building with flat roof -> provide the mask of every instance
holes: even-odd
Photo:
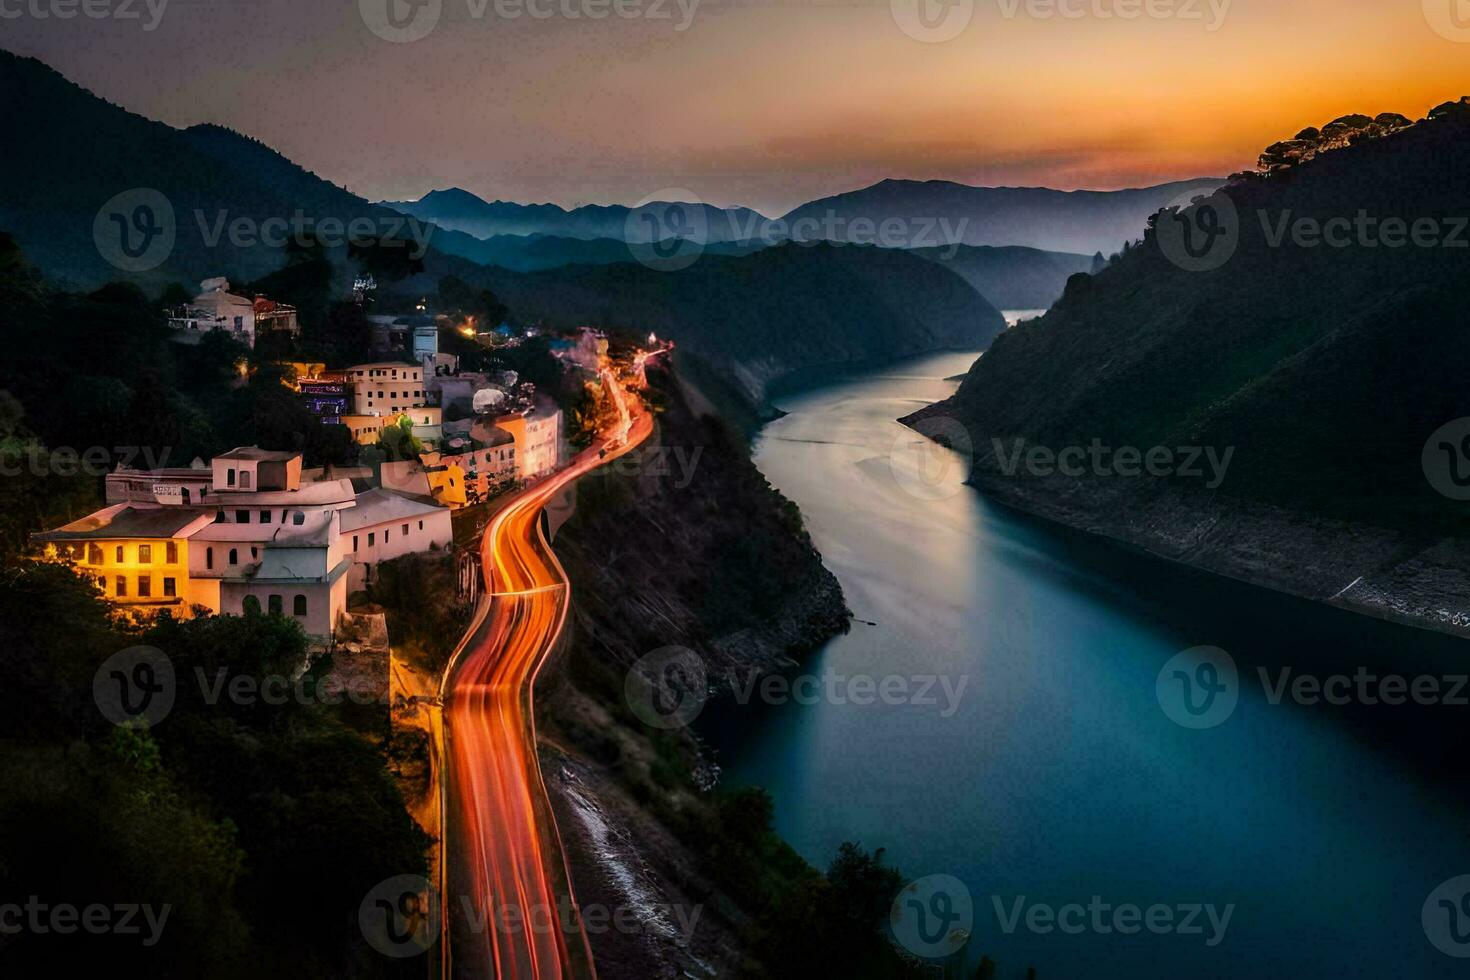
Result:
[[[373,564],[410,551],[448,544],[448,511],[425,498],[404,498],[383,489],[359,495],[348,478],[301,482],[301,454],[239,447],[191,467],[148,471],[120,469],[106,478],[107,507],[64,526],[32,536],[47,558],[68,562],[98,583],[109,601],[147,616],[166,609],[179,616],[191,615],[195,606],[217,613],[277,612],[296,619],[316,640],[330,639],[346,606],[350,573],[357,561]],[[344,543],[343,525],[357,529],[361,540],[350,549]],[[371,571],[363,569],[350,578],[365,583]],[[369,532],[373,544],[360,544]]]

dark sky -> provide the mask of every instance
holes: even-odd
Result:
[[[1470,39],[1436,21],[1432,0],[1188,0],[1199,19],[1174,14],[1123,19],[1131,4],[1184,4],[1186,0],[1060,0],[1075,17],[1060,16],[1052,0],[410,0],[150,0],[86,0],[99,13],[125,5],[137,17],[54,17],[74,0],[0,0],[0,46],[37,57],[111,101],[177,126],[216,121],[261,139],[303,165],[370,198],[415,198],[434,188],[460,185],[485,197],[562,203],[632,203],[680,189],[717,204],[743,203],[770,212],[886,177],[945,178],[977,183],[1109,188],[1236,170],[1250,165],[1265,144],[1350,111],[1398,111],[1417,117],[1434,104],[1470,91]]]

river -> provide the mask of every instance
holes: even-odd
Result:
[[[995,958],[1002,977],[1086,978],[1465,976],[1466,965],[1431,946],[1420,913],[1437,885],[1470,871],[1465,819],[1464,705],[1313,705],[1271,696],[1285,669],[1321,677],[1358,670],[1443,677],[1444,695],[1466,669],[1468,647],[1459,641],[1374,621],[1172,566],[1003,509],[964,486],[959,458],[938,449],[919,454],[895,419],[949,394],[975,354],[949,353],[803,384],[775,395],[785,414],[757,437],[756,462],[772,483],[796,503],[859,622],[795,671],[823,681],[821,696],[710,705],[699,727],[717,752],[727,785],[764,785],[775,798],[777,830],[810,862],[824,868],[843,840],[880,848],[909,878],[948,873],[964,883],[974,907],[973,935],[962,956]],[[1239,669],[1238,704],[1222,722],[1200,730],[1172,722],[1156,683],[1171,657],[1205,644],[1227,651]],[[1063,912],[1069,928],[1047,927],[1045,908],[1167,906],[1174,924],[1121,932],[1132,920]],[[909,698],[871,699],[851,678],[904,677]],[[1198,934],[1181,927],[1194,905],[1232,910],[1223,931],[1197,912]],[[946,681],[926,693],[917,688],[930,675]]]

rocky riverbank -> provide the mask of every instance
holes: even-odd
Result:
[[[742,802],[710,791],[718,772],[687,728],[651,729],[636,717],[624,697],[625,678],[636,659],[656,649],[679,646],[698,654],[714,683],[732,668],[762,673],[778,669],[848,628],[850,617],[839,586],[810,542],[795,506],[770,487],[750,460],[745,442],[719,418],[697,410],[707,402],[668,374],[657,374],[648,397],[659,412],[657,433],[647,446],[580,485],[574,514],[558,531],[554,544],[573,584],[574,618],[563,655],[542,675],[536,702],[542,766],[578,897],[585,911],[600,976],[613,979],[762,974],[750,937],[762,910],[749,900],[759,889],[729,875],[765,848],[764,874],[788,875],[792,886],[821,878],[760,825],[749,835]],[[595,927],[593,917],[605,910],[614,915],[608,927]],[[740,854],[727,860],[714,858],[740,840]]]

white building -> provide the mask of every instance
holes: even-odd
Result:
[[[356,507],[343,513],[341,520],[342,539],[353,563],[349,576],[349,589],[356,592],[374,581],[378,563],[410,554],[447,548],[453,539],[450,511],[429,499],[414,497],[381,488],[375,488],[358,495]]]
[[[367,581],[369,570],[355,571],[355,562],[371,563],[450,542],[448,509],[377,489],[358,496],[346,477],[301,483],[301,455],[242,447],[215,457],[208,466],[147,471],[120,469],[106,478],[107,507],[81,520],[34,537],[58,558],[72,562],[97,581],[110,601],[146,613],[168,608],[183,616],[196,604],[217,613],[277,612],[295,618],[308,634],[322,641],[333,634],[347,604],[349,581]],[[350,549],[343,525],[360,535]]]
[[[182,332],[181,339],[195,343],[206,332],[217,330],[222,331],[249,347],[253,347],[255,340],[255,304],[251,299],[229,293],[229,279],[218,277],[202,280],[200,294],[184,309],[177,311],[169,319],[169,326]]]

